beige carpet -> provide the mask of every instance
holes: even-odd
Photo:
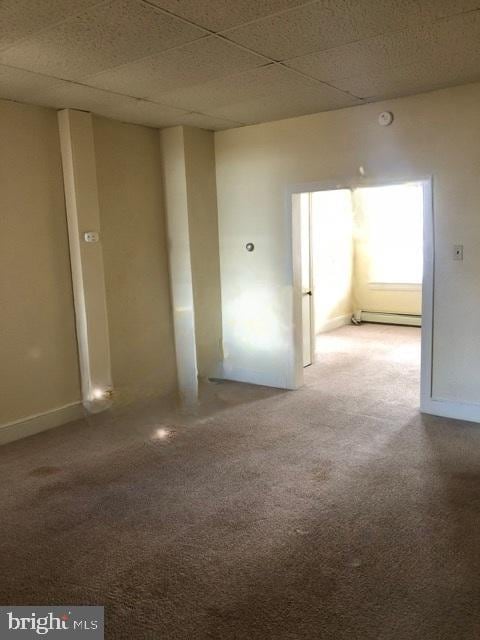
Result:
[[[79,422],[0,448],[0,604],[102,604],[106,606],[107,639],[281,639],[472,640],[480,636],[480,426],[419,415],[418,408],[419,329],[365,325],[343,328],[320,338],[318,363],[306,371],[306,387],[293,393],[230,383],[210,385],[198,415],[167,413],[151,403],[121,416]]]

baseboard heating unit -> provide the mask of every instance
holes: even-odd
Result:
[[[360,314],[356,313],[355,318],[357,321],[374,323],[393,324],[411,326],[421,327],[421,315],[402,314],[375,312],[365,311],[361,311]]]

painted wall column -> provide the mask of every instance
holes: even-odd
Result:
[[[212,132],[192,127],[180,126],[160,131],[165,203],[169,244],[169,257],[175,333],[178,377],[180,392],[184,399],[196,399],[199,380],[223,377],[223,354],[221,308],[218,219],[216,189],[214,137]]]
[[[220,268],[218,221],[215,167],[214,132],[191,127],[183,127],[185,162],[187,186],[187,197],[194,308],[197,362],[199,379],[219,378],[223,377],[223,355],[222,332]]]
[[[111,372],[110,353],[103,256],[101,240],[100,221],[92,116],[88,113],[67,109],[58,113],[60,139],[67,215],[71,265],[83,403],[87,410],[93,413],[106,409],[111,404],[113,391]],[[99,235],[89,238],[85,236],[88,231]]]
[[[174,127],[160,131],[160,144],[162,157],[164,196],[165,200],[169,256],[169,264],[177,370],[179,394],[185,403],[194,403],[198,396],[198,379],[193,292],[192,271],[188,214],[187,185],[185,162],[184,134],[183,127]]]

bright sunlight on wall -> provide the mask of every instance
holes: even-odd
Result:
[[[312,204],[312,229],[313,277],[316,295],[314,296],[315,318],[315,332],[320,334],[333,319],[351,315],[352,311],[353,239],[353,216],[351,192],[347,189],[339,190],[315,192],[311,194]]]
[[[380,187],[362,188],[357,190],[358,203],[362,211],[370,258],[369,278],[371,283],[421,283],[423,271],[423,192],[422,185],[417,183]]]

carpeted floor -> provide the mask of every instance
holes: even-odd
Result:
[[[119,416],[75,423],[0,448],[0,604],[102,604],[106,606],[107,639],[282,639],[471,640],[480,637],[480,426],[418,414],[419,329],[367,325],[344,327],[320,338],[318,363],[306,371],[306,386],[294,393],[231,383],[210,385],[197,415],[168,412],[151,403]]]

